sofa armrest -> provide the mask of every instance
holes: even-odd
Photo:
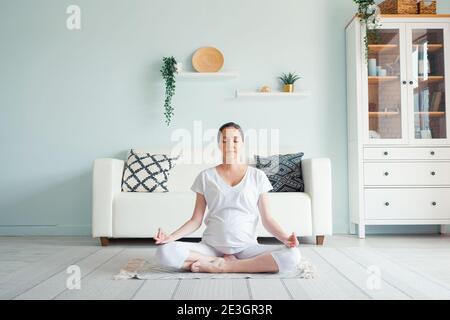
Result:
[[[120,193],[121,191],[121,184],[124,166],[124,160],[102,158],[104,159],[95,159],[93,167],[93,182],[92,217],[92,233],[93,237],[112,237],[112,223],[113,201],[115,194]]]
[[[332,234],[332,188],[331,165],[330,159],[326,158],[313,158],[311,159],[304,159],[302,162],[302,173],[304,181],[305,193],[308,193],[311,199],[312,220],[313,228],[313,235],[320,236]]]

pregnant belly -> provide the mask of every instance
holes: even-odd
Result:
[[[235,246],[237,247],[256,242],[256,223],[255,219],[250,219],[230,219],[225,221],[220,219],[210,219],[204,232],[203,240],[212,245],[219,246]]]

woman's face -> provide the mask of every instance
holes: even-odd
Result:
[[[222,153],[223,162],[227,164],[238,163],[241,155],[242,148],[244,144],[239,130],[233,127],[229,127],[222,130],[221,135],[219,141],[219,147]]]

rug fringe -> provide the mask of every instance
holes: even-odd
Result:
[[[114,280],[124,280],[136,277],[139,270],[143,267],[146,262],[146,260],[138,258],[137,258],[130,260],[124,268],[120,270],[119,274],[113,276]]]

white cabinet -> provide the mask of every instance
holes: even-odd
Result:
[[[366,218],[370,220],[378,220],[382,219],[390,222],[414,220],[426,221],[435,220],[443,220],[450,219],[450,212],[448,209],[450,205],[450,200],[449,196],[450,189],[440,188],[416,188],[374,189],[366,188],[365,193]]]
[[[450,162],[408,162],[404,161],[400,162],[386,162],[365,162],[363,167],[364,173],[364,184],[366,187],[381,186],[450,186]]]
[[[433,146],[427,147],[429,148],[423,147],[424,148],[408,147],[399,148],[395,147],[380,147],[376,148],[372,147],[364,147],[364,160],[415,160],[413,159],[421,160],[450,160],[450,148],[437,148]]]
[[[360,238],[365,237],[365,225],[431,224],[450,225],[450,115],[447,109],[450,104],[450,15],[423,16],[417,15],[395,17],[391,15],[381,17],[381,27],[375,35],[369,37],[366,58],[365,29],[355,17],[346,28],[348,152],[349,205],[351,231],[355,233],[357,225]]]

